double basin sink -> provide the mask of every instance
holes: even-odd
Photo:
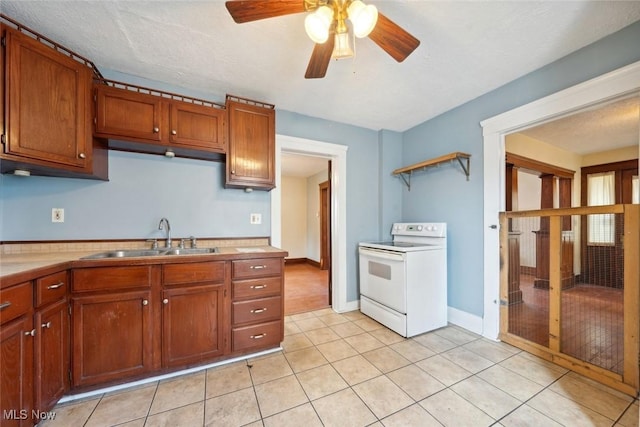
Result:
[[[117,250],[102,252],[83,257],[82,259],[94,259],[117,258],[140,257],[169,256],[167,255],[185,255],[206,254],[217,253],[219,249],[215,248],[171,248],[142,250]]]

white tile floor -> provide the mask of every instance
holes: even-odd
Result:
[[[356,311],[340,315],[326,309],[287,317],[283,351],[244,361],[63,405],[55,407],[56,419],[42,424],[47,427],[60,426],[278,426],[386,426],[536,426],[610,426],[639,427],[639,406],[637,400],[503,343],[491,342],[454,325],[406,340]]]

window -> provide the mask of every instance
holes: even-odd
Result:
[[[587,206],[592,206],[611,205],[615,204],[615,171],[610,172],[596,173],[587,175]],[[597,215],[588,215],[588,244],[595,245],[613,245],[615,241],[615,218],[613,214],[601,214]]]

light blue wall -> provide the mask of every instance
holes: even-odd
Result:
[[[446,221],[449,225],[449,306],[481,317],[483,304],[482,227],[483,204],[482,185],[482,134],[479,121],[628,64],[640,60],[640,22],[548,66],[401,134],[388,131],[375,131],[278,110],[276,116],[276,130],[278,134],[347,145],[347,300],[358,300],[357,245],[359,241],[372,241],[388,238],[390,225],[396,221]],[[266,236],[270,234],[270,195],[264,192],[245,193],[241,190],[223,189],[223,164],[219,163],[112,151],[110,155],[110,182],[52,178],[0,176],[0,241],[137,238],[160,237],[156,224],[161,216],[170,218],[174,236],[196,235],[205,237]],[[470,182],[466,180],[459,166],[452,163],[413,176],[411,192],[391,172],[396,168],[453,151],[472,153]],[[204,94],[132,76],[101,70],[106,77],[140,85],[224,103],[224,88]],[[66,223],[53,225],[50,220],[52,207],[65,207]],[[249,225],[249,213],[262,213],[263,225]]]
[[[419,220],[444,221],[449,224],[448,272],[449,306],[479,316],[483,315],[483,146],[482,128],[479,123],[483,120],[629,64],[640,60],[640,21],[618,32],[555,62],[446,113],[406,131],[403,136],[403,158],[405,165],[455,151],[471,153],[471,177],[467,182],[461,168],[456,164],[447,164],[413,176],[410,192],[404,190],[402,207],[403,219],[409,221]]]

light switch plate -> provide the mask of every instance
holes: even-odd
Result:
[[[261,215],[260,213],[252,213],[250,216],[250,224],[257,225],[261,224],[262,220]]]

